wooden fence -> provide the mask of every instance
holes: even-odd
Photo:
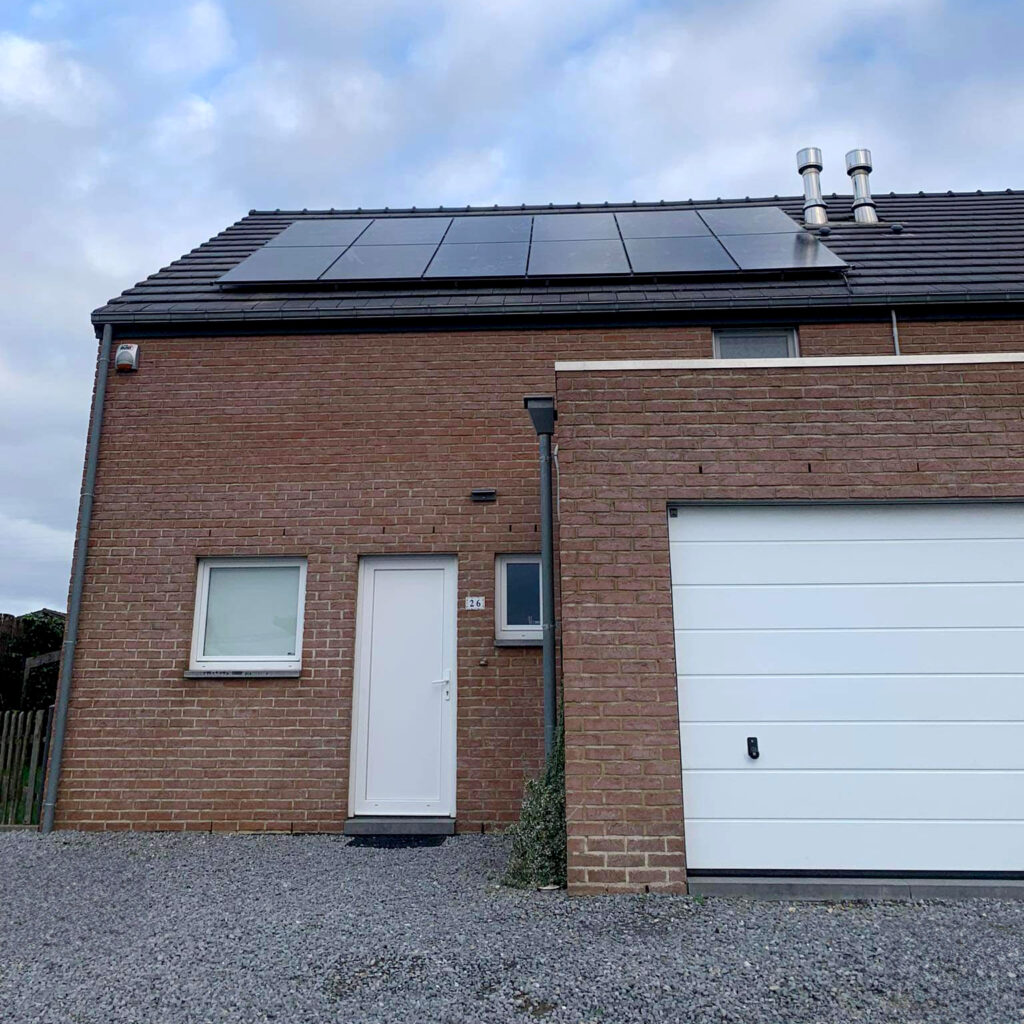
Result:
[[[0,714],[0,828],[32,826],[39,823],[43,796],[43,785],[53,708],[29,711],[10,711]]]

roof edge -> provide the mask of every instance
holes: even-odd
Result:
[[[588,203],[533,203],[453,206],[324,208],[278,209],[251,209],[246,216],[270,216],[404,214],[445,214],[501,212],[502,213],[616,209],[656,209],[661,207],[766,204],[782,202],[802,202],[804,196],[795,194],[753,197],[719,197],[700,199],[695,198],[649,201],[625,200]],[[900,199],[1024,195],[1024,189],[1007,188],[1000,190],[889,192],[874,192],[875,197]],[[825,196],[833,200],[848,197],[852,194],[834,192]]]

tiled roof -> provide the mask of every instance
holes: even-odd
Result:
[[[399,287],[357,285],[317,291],[298,285],[268,289],[227,289],[217,283],[220,276],[296,220],[337,216],[449,216],[464,210],[254,211],[218,235],[94,312],[93,321],[156,328],[160,326],[255,324],[312,321],[383,326],[416,319],[473,318],[474,322],[537,318],[548,320],[699,313],[827,308],[830,313],[873,306],[932,306],[949,303],[994,305],[1024,302],[1024,191],[876,195],[880,226],[854,224],[848,196],[827,196],[831,231],[822,240],[851,266],[843,274],[732,274],[714,278],[615,279],[517,283],[468,281],[460,285],[417,282]],[[554,210],[698,209],[719,206],[779,206],[800,223],[802,197],[769,198],[657,204],[612,204],[597,206],[487,208],[478,212],[550,212]]]

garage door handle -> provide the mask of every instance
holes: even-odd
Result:
[[[755,760],[759,758],[759,749],[757,737],[748,737],[746,742],[747,744],[747,751],[748,757]]]

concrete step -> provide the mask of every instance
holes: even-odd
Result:
[[[347,818],[344,825],[344,834],[351,836],[449,836],[455,833],[455,819],[448,817],[384,816],[359,816]]]

